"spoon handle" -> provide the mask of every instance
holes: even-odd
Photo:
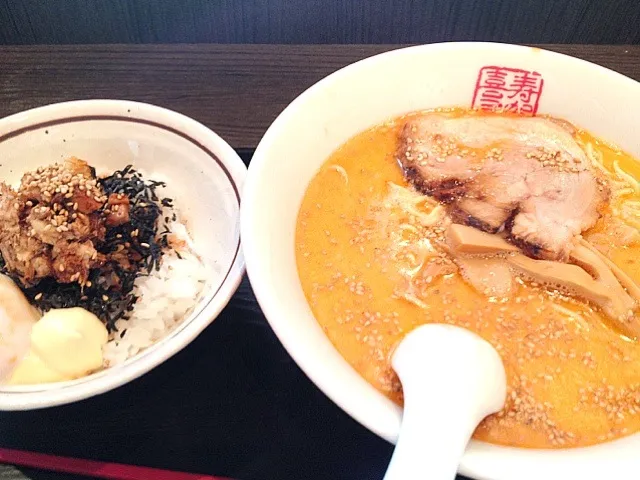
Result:
[[[472,434],[480,421],[486,416],[499,410],[504,404],[506,393],[505,373],[500,357],[490,344],[471,332],[458,327],[431,324],[420,327],[409,334],[397,348],[391,363],[402,381],[404,396],[404,412],[399,438],[384,480],[451,480],[455,478],[460,459]]]

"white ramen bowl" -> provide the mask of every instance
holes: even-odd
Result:
[[[240,195],[246,174],[246,167],[232,148],[216,134],[201,124],[181,114],[152,105],[118,100],[88,100],[55,104],[19,113],[0,120],[0,179],[9,183],[17,183],[24,172],[73,156],[86,160],[100,172],[111,172],[130,164],[144,172],[146,178],[167,181],[167,188],[160,191],[172,198],[193,239],[198,253],[208,265],[210,274],[199,300],[194,299],[194,310],[161,340],[121,364],[73,381],[27,386],[0,386],[0,410],[24,410],[68,403],[108,391],[140,376],[166,360],[186,346],[207,327],[226,305],[238,286],[244,272],[244,261],[240,248],[239,225]]]
[[[243,201],[241,230],[248,273],[256,296],[270,324],[291,356],[316,385],[339,406],[368,429],[391,442],[396,442],[401,420],[401,409],[369,384],[344,360],[317,324],[305,299],[296,268],[294,237],[297,215],[307,185],[331,153],[355,134],[391,118],[416,110],[454,106],[516,106],[520,111],[550,114],[570,121],[640,157],[640,84],[615,72],[575,58],[530,47],[484,43],[447,43],[413,47],[389,52],[355,63],[323,79],[294,100],[272,124],[259,145],[250,165]],[[633,436],[592,447],[561,450],[544,450],[509,448],[476,441],[471,442],[461,463],[460,473],[480,479],[505,480],[585,478],[616,478],[637,476],[640,471],[640,435]]]

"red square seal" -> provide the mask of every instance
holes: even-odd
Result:
[[[509,112],[526,115],[536,115],[544,83],[542,76],[538,72],[497,66],[485,66],[480,69],[477,80],[472,101],[472,108],[480,110]]]

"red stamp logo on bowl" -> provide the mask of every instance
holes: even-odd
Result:
[[[511,112],[526,115],[535,115],[537,111],[544,84],[543,78],[538,72],[526,70],[496,66],[485,66],[480,69],[475,88],[472,103],[472,108],[481,110]]]

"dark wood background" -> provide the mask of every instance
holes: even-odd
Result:
[[[636,0],[38,0],[0,0],[0,43],[9,44],[178,43],[256,43],[301,44],[424,43],[442,41],[479,40],[519,43],[640,44],[640,1]]]
[[[0,48],[0,117],[46,104],[69,100],[95,98],[127,99],[151,103],[179,111],[201,122],[218,133],[237,149],[254,148],[272,121],[294,98],[323,77],[342,67],[366,57],[399,47],[396,45],[124,45],[72,46],[5,46]],[[543,45],[548,49],[575,56],[611,68],[640,81],[640,46],[550,45]]]

